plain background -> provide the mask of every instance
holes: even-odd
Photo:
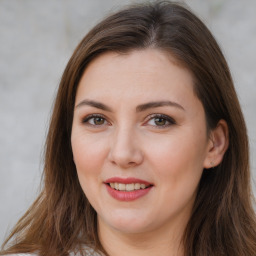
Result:
[[[6,235],[36,197],[38,191],[43,164],[42,159],[43,148],[52,104],[60,78],[67,62],[77,44],[88,31],[93,26],[103,17],[125,4],[139,1],[97,0],[0,0],[0,244]],[[255,16],[256,0],[187,0],[186,2],[207,25],[216,37],[229,63],[244,114],[247,123],[251,149],[251,162],[254,180],[256,176],[256,81],[256,20]],[[253,187],[256,192],[255,183]]]

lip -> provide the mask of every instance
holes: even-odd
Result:
[[[125,178],[117,177],[113,177],[108,179],[103,183],[107,184],[105,183],[121,183],[125,184],[136,183],[145,184],[146,186],[153,185],[153,184],[149,182],[144,180],[131,177]]]
[[[106,180],[104,183],[108,192],[110,196],[117,200],[122,201],[133,201],[138,199],[148,194],[153,187],[153,184],[150,183],[144,180],[139,179],[130,177],[131,178],[123,178],[117,177],[113,177],[111,178]],[[122,191],[116,190],[110,187],[108,183],[121,183],[125,184],[136,183],[144,184],[149,187],[142,189],[131,191]]]

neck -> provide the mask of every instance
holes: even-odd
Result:
[[[144,256],[158,255],[165,256],[183,256],[184,254],[182,240],[183,232],[184,234],[185,225],[182,227],[173,226],[172,228],[166,226],[159,229],[141,233],[127,233],[121,232],[115,229],[107,227],[101,220],[98,221],[99,231],[99,237],[103,247],[105,249],[109,256],[131,256],[129,255]]]

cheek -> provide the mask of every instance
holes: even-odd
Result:
[[[158,141],[159,143],[153,146],[149,147],[152,150],[148,153],[151,164],[155,169],[159,179],[168,181],[172,183],[172,186],[176,186],[188,184],[192,183],[193,185],[199,182],[203,169],[203,165],[205,154],[205,140],[202,135],[193,133],[195,134],[187,133],[182,133],[182,136],[179,136],[179,134],[175,134],[175,136],[166,137],[164,141]]]
[[[101,184],[101,174],[102,166],[105,160],[106,156],[106,145],[103,139],[96,139],[96,136],[85,136],[82,132],[82,134],[76,133],[78,134],[73,134],[71,141],[74,161],[76,166],[79,181],[82,188],[89,201],[91,201],[98,188],[99,184]]]
[[[151,155],[151,161],[150,165],[154,167],[156,185],[159,189],[158,199],[159,205],[164,205],[164,207],[166,214],[171,212],[174,214],[180,212],[183,208],[191,209],[194,202],[198,186],[203,170],[203,159],[202,154],[203,150],[199,147],[201,146],[195,147],[195,140],[188,140],[184,135],[183,137],[175,136],[171,141],[163,143],[164,147],[155,148]]]
[[[107,150],[105,140],[102,138],[97,138],[97,136],[86,136],[83,134],[78,134],[73,134],[71,140],[73,155],[74,161],[77,168],[77,171],[86,174],[98,172],[100,169],[96,167],[99,166],[106,157],[107,153]]]
[[[72,134],[71,139],[72,148],[74,161],[75,163],[79,182],[84,193],[93,206],[97,200],[97,195],[99,187],[99,184],[101,184],[101,165],[104,160],[105,154],[102,140],[96,140],[91,136],[86,136],[82,133],[76,133]]]

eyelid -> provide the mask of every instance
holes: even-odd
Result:
[[[90,114],[82,118],[81,121],[82,124],[87,124],[85,125],[91,126],[96,128],[101,127],[105,125],[107,124],[97,125],[93,125],[88,122],[90,119],[99,117],[105,120],[109,126],[110,123],[104,115],[100,114],[93,113],[95,114]]]
[[[162,118],[166,120],[169,124],[161,125],[163,126],[159,125],[161,126],[155,125],[151,125],[149,126],[155,127],[159,129],[168,127],[176,124],[176,121],[171,117],[167,115],[158,113],[155,113],[148,115],[146,119],[146,122],[143,123],[146,124],[151,120],[155,118]]]
[[[159,129],[168,127],[173,125],[176,124],[176,121],[171,117],[167,115],[158,113],[155,113],[148,115],[145,122],[143,122],[143,125],[148,125]],[[106,125],[111,125],[111,124],[106,117],[102,114],[97,113],[93,113],[86,116],[81,119],[81,123],[90,126],[97,128],[99,128]],[[147,123],[154,118],[160,118],[165,120],[169,123],[162,125],[151,125]],[[98,117],[104,119],[104,124],[97,125],[95,124],[90,124],[89,121],[91,119],[96,118]]]

